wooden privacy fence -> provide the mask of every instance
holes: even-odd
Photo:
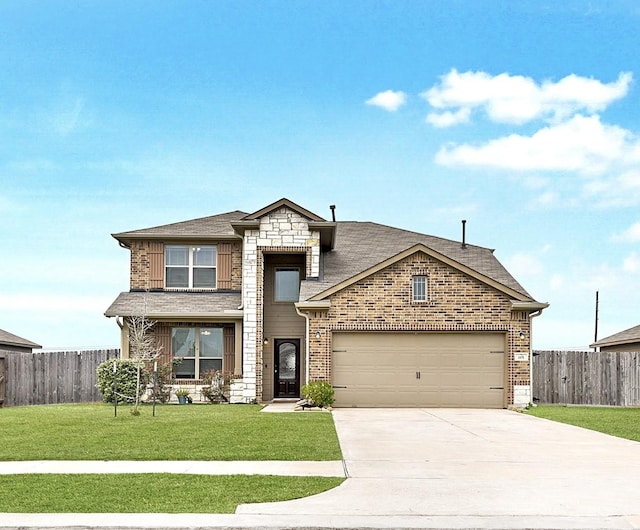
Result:
[[[0,350],[0,406],[4,397],[4,406],[91,402],[100,401],[102,398],[96,387],[96,370],[99,364],[110,358],[118,357],[120,353],[119,349],[68,351],[54,352],[14,352]]]
[[[539,403],[620,406],[640,406],[640,353],[636,352],[553,351],[533,351],[533,393],[534,401]]]

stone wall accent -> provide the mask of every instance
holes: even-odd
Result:
[[[524,408],[528,406],[532,401],[531,392],[531,385],[513,385],[513,391],[514,395],[512,403],[513,407],[518,408]]]
[[[293,252],[306,254],[306,277],[315,277],[319,276],[320,252],[320,232],[309,230],[308,220],[293,210],[286,207],[282,207],[269,213],[261,218],[259,229],[246,231],[244,237],[244,246],[242,259],[243,267],[243,304],[244,310],[243,333],[243,379],[245,383],[244,400],[250,402],[257,400],[262,395],[263,339],[262,319],[264,272],[264,252],[281,253]]]

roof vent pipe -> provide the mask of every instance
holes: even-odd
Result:
[[[462,249],[466,249],[466,220],[462,220],[462,242],[461,247]]]
[[[330,209],[332,213],[332,221],[335,222],[336,222],[335,210],[336,206],[334,205],[330,205]]]

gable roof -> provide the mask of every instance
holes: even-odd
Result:
[[[406,251],[420,245],[413,251],[422,250],[468,273],[474,273],[491,283],[502,285],[514,297],[520,300],[533,300],[529,294],[511,275],[497,259],[491,249],[468,244],[463,249],[460,242],[405,230],[370,222],[359,222],[343,221],[337,222],[335,247],[333,251],[325,254],[323,274],[319,281],[307,280],[301,288],[301,299],[319,299],[332,293],[335,287],[358,277],[367,271],[374,272],[379,265],[398,256],[400,260]]]
[[[138,239],[173,240],[205,240],[238,239],[244,230],[256,228],[260,218],[275,210],[285,207],[293,210],[309,220],[310,229],[320,230],[323,253],[320,278],[304,280],[301,285],[300,300],[319,300],[371,273],[405,256],[407,252],[420,250],[506,293],[517,301],[526,302],[535,301],[531,296],[504,267],[494,255],[492,249],[468,244],[463,248],[460,242],[371,222],[343,221],[329,222],[287,199],[283,198],[255,212],[249,214],[238,210],[217,215],[112,235],[126,247],[130,241]]]
[[[275,210],[285,207],[294,211],[311,221],[325,222],[326,220],[295,203],[285,198],[283,198],[251,214],[246,215],[243,220],[257,220]]]
[[[8,332],[4,330],[0,329],[0,350],[3,345],[10,346],[14,346],[28,348],[42,348],[42,346],[33,342]]]
[[[630,343],[640,342],[640,325],[638,325],[602,339],[590,345],[591,348],[607,346],[615,346]]]

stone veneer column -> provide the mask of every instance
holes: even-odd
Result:
[[[247,231],[244,236],[243,253],[243,285],[242,289],[243,303],[243,381],[244,388],[243,393],[243,400],[248,403],[256,400],[256,357],[257,327],[257,231]]]
[[[258,334],[262,317],[257,310],[262,305],[258,303],[259,283],[263,281],[263,270],[258,265],[258,250],[272,250],[277,252],[287,248],[311,248],[311,263],[307,267],[308,277],[315,277],[319,276],[320,250],[320,233],[309,231],[308,220],[292,210],[284,207],[265,216],[260,221],[260,230],[247,230],[244,235],[243,256],[243,367],[244,399],[247,403],[262,397],[257,395],[258,382],[255,364],[263,359],[258,359]]]

